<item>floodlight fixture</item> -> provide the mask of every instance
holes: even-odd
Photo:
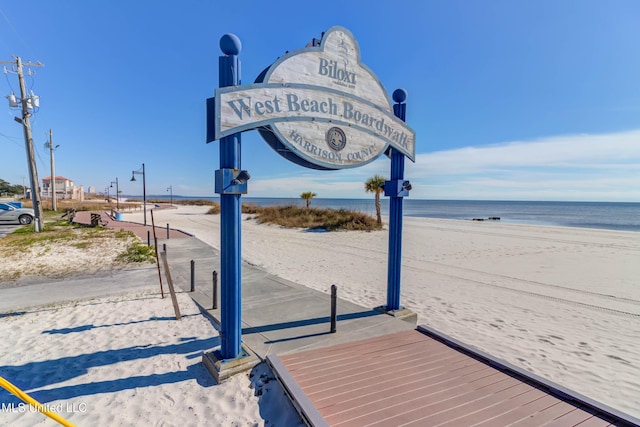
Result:
[[[246,183],[251,177],[249,173],[245,170],[241,170],[238,174],[231,182],[232,185],[241,185]]]

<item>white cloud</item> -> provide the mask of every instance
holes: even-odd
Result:
[[[640,201],[640,131],[631,131],[611,134],[558,136],[531,141],[520,141],[419,154],[414,165],[408,164],[406,176],[414,182],[412,196],[417,198],[555,200]]]
[[[405,175],[412,183],[411,197],[430,199],[550,200],[629,201],[640,201],[640,130],[609,134],[556,136],[530,141],[516,141],[483,146],[468,147],[418,154],[415,164],[407,160]],[[250,183],[250,197],[298,197],[302,191],[314,191],[322,198],[369,198],[363,188],[364,182],[375,173],[388,177],[390,165],[386,157],[382,156],[378,160],[360,168],[335,171],[320,171],[304,170],[291,176],[255,177]]]
[[[576,168],[603,169],[634,166],[640,165],[640,130],[620,133],[596,135],[580,135],[558,136],[532,141],[518,141],[486,146],[470,147],[416,155],[416,164],[411,167],[412,172],[420,176],[436,174],[441,175],[453,175],[473,173],[484,173],[492,171],[517,168]]]

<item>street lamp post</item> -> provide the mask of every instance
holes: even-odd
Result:
[[[132,171],[132,177],[130,181],[134,182],[136,181],[135,176],[137,174],[141,174],[143,179],[143,203],[144,219],[144,223],[145,227],[147,225],[146,206],[146,184],[145,169],[145,165],[143,162],[142,165],[141,172],[140,170],[136,171]]]
[[[172,207],[173,202],[172,195],[172,185],[171,185],[167,188],[167,191],[171,192],[170,193],[170,204]]]
[[[110,184],[111,188],[113,188],[113,187],[114,182],[116,185],[116,201],[117,205],[116,210],[119,211],[119,190],[118,179],[116,176],[115,182],[113,180]]]

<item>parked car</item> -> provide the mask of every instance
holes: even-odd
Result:
[[[6,203],[0,203],[0,222],[16,222],[22,224],[30,224],[33,222],[35,215],[34,210],[29,208],[19,208]]]

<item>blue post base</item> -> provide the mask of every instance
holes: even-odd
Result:
[[[228,378],[238,373],[250,370],[261,362],[260,358],[247,347],[242,346],[237,356],[233,358],[224,358],[221,352],[216,350],[203,354],[202,361],[204,365],[218,383],[225,381]]]
[[[400,307],[399,309],[388,309],[387,306],[381,306],[373,308],[374,310],[388,315],[398,319],[409,323],[416,327],[417,324],[417,314],[411,310],[404,307]]]

